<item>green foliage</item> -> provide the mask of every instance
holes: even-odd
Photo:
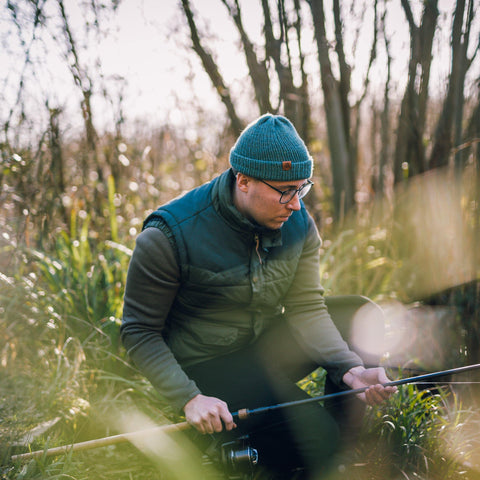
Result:
[[[313,397],[323,395],[326,372],[323,368],[318,368],[313,372],[305,378],[298,382],[298,386],[301,388]]]
[[[413,384],[399,387],[399,392],[383,405],[369,409],[360,441],[363,447],[357,454],[358,458],[366,467],[359,478],[367,478],[371,480],[389,478],[422,479],[455,479],[476,478],[473,469],[468,475],[467,466],[476,447],[471,443],[471,434],[466,430],[478,428],[480,420],[478,414],[464,410],[456,403],[456,397],[442,391],[436,392],[418,390]]]
[[[38,278],[37,287],[49,293],[50,309],[55,319],[67,314],[72,323],[76,323],[75,329],[77,333],[83,330],[82,340],[91,333],[91,327],[99,328],[111,335],[117,330],[120,321],[122,302],[122,293],[129,257],[128,250],[112,242],[106,242],[103,246],[99,245],[101,253],[94,252],[88,237],[88,218],[84,222],[78,238],[72,237],[61,231],[55,241],[52,253],[46,254],[38,250],[30,250],[25,254],[34,260]],[[117,338],[111,337],[112,343],[117,344]]]
[[[361,294],[371,298],[383,295],[393,296],[392,287],[392,280],[395,272],[399,267],[401,262],[395,249],[395,244],[392,240],[391,233],[386,226],[376,226],[378,227],[348,229],[344,230],[334,237],[334,241],[326,240],[323,245],[321,252],[321,260],[320,273],[323,285],[327,292],[335,292],[335,294]]]
[[[397,464],[411,466],[413,472],[423,468],[428,464],[426,454],[435,450],[437,439],[433,434],[441,422],[440,410],[442,399],[440,395],[432,395],[428,392],[417,391],[412,384],[405,387],[401,387],[399,392],[387,406],[379,409],[376,413],[379,422],[372,425],[370,434],[383,439],[381,448],[387,448]]]

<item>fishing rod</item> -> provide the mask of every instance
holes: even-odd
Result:
[[[358,394],[365,392],[371,385],[369,386],[347,390],[315,397],[294,401],[253,409],[242,409],[232,415],[240,420],[244,420],[254,415],[267,413],[279,409],[298,406],[310,403],[340,398],[346,396]],[[414,383],[419,384],[431,379],[449,375],[457,374],[476,369],[480,369],[480,363],[466,366],[454,368],[406,378],[393,381],[382,384],[384,387],[391,386],[397,386]]]
[[[70,452],[97,448],[134,440],[147,434],[149,435],[157,433],[170,433],[176,431],[182,431],[191,427],[190,423],[184,422],[164,425],[133,432],[120,434],[74,444],[61,446],[45,450],[41,450],[11,456],[12,461],[26,460],[34,458],[65,454]],[[232,413],[233,419],[244,420],[254,415],[267,413],[275,410],[303,405],[309,403],[324,401],[365,392],[371,386],[363,387],[315,397],[252,409],[241,409],[236,412]],[[381,385],[386,386],[398,386],[406,384],[421,384],[434,378],[461,373],[477,369],[480,369],[480,363],[411,377],[388,382]]]

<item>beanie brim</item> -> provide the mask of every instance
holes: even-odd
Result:
[[[232,149],[230,156],[230,164],[235,170],[249,176],[260,179],[276,181],[296,181],[310,178],[312,176],[313,164],[313,159],[309,156],[306,160],[293,162],[289,161],[279,161],[263,160],[257,159],[253,163],[251,158],[243,156],[236,152]]]

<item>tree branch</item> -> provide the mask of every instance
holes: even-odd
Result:
[[[255,52],[253,44],[247,34],[243,25],[241,9],[238,0],[235,0],[235,6],[229,4],[228,0],[221,0],[227,9],[235,24],[239,33],[243,48],[251,80],[254,88],[256,101],[261,114],[272,111],[270,100],[270,82],[265,61],[261,62],[259,61]]]
[[[213,84],[219,95],[222,102],[226,108],[231,123],[231,127],[235,135],[239,135],[243,128],[243,124],[238,117],[228,88],[226,85],[212,56],[202,45],[194,19],[189,0],[182,0],[182,5],[190,30],[190,34],[194,50],[200,58],[206,72],[209,76]]]

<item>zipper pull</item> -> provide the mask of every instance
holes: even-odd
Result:
[[[254,236],[255,244],[255,248],[257,255],[259,259],[260,264],[263,264],[263,262],[259,251],[260,247],[260,239],[258,234],[256,232]]]

